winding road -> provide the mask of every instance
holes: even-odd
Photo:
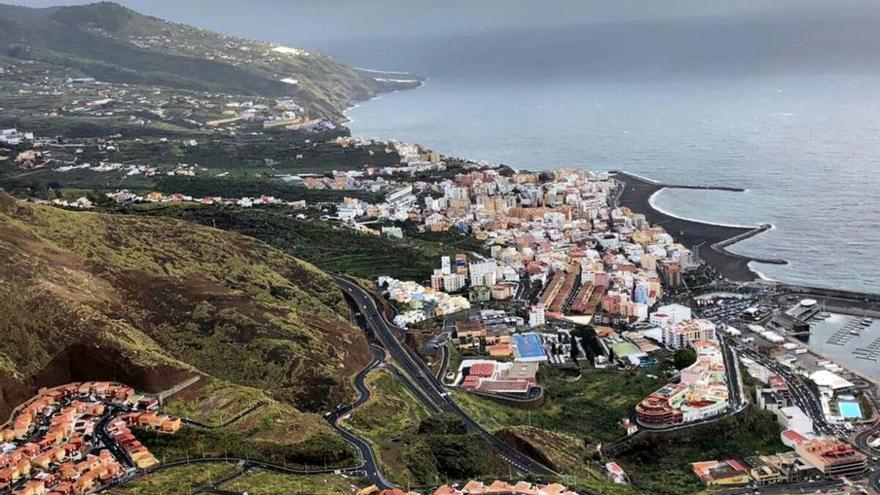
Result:
[[[378,346],[370,345],[373,352],[373,359],[368,365],[358,372],[353,381],[354,386],[359,395],[356,401],[350,404],[339,406],[324,417],[346,441],[357,448],[362,459],[361,467],[344,470],[353,473],[360,472],[373,484],[383,489],[397,487],[386,479],[379,468],[376,456],[369,442],[351,433],[340,425],[341,420],[352,411],[370,399],[371,392],[365,381],[368,374],[385,361],[385,351]]]
[[[360,321],[365,323],[364,329],[371,332],[387,351],[411,384],[421,392],[418,396],[426,405],[455,415],[465,424],[469,431],[479,435],[486,440],[507,463],[520,472],[543,476],[558,476],[556,472],[532,458],[518,451],[500,440],[484,428],[459,407],[446,391],[444,387],[420,358],[398,340],[391,326],[384,317],[370,294],[358,285],[342,277],[333,276],[337,283],[360,311]]]

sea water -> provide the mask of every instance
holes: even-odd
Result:
[[[759,257],[787,259],[789,265],[751,265],[765,277],[799,284],[880,293],[880,267],[876,254],[880,244],[880,90],[880,77],[863,74],[800,75],[727,79],[695,78],[674,81],[511,79],[502,80],[434,77],[418,90],[388,94],[349,110],[353,134],[364,137],[393,138],[423,144],[443,153],[522,168],[543,169],[571,166],[600,170],[622,169],[664,182],[743,187],[744,193],[669,189],[656,194],[654,205],[674,215],[717,223],[745,225],[773,224],[774,229],[730,247],[733,252]]]

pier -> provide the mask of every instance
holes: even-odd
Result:
[[[726,248],[731,245],[752,237],[756,235],[771,229],[772,225],[768,224],[764,224],[756,228],[742,233],[725,240],[713,244],[709,247],[714,250],[723,252],[726,256],[737,257],[749,261],[753,261],[761,263],[781,265],[787,265],[788,261],[778,258],[762,258],[745,256],[730,252]]]
[[[729,280],[736,282],[745,282],[754,281],[760,278],[748,265],[753,261],[775,264],[784,264],[788,261],[777,259],[759,259],[730,252],[726,248],[736,243],[769,230],[771,226],[766,224],[756,227],[742,227],[712,224],[675,217],[655,209],[651,204],[651,197],[661,189],[672,188],[744,192],[742,188],[724,186],[665,184],[621,171],[611,171],[610,175],[624,186],[614,192],[613,199],[616,204],[643,214],[650,223],[664,227],[670,235],[686,246],[697,252],[703,244],[710,248],[698,253],[702,259]]]

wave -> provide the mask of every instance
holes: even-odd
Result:
[[[364,68],[362,67],[353,67],[353,69],[364,72],[373,73],[383,74],[387,74],[406,75],[411,73],[403,71],[381,70]]]
[[[690,221],[710,225],[733,228],[750,229],[754,229],[758,227],[754,225],[748,225],[714,222],[696,218],[688,217],[673,213],[660,207],[656,203],[656,196],[662,192],[668,190],[667,188],[661,188],[652,194],[649,198],[649,205],[655,210],[668,216],[682,220]],[[776,227],[771,225],[771,229]]]
[[[748,268],[754,273],[762,280],[772,282],[779,282],[779,280],[770,277],[761,271],[756,269],[753,265],[760,263],[756,261],[751,261],[747,263]]]
[[[662,184],[658,181],[629,171],[623,170],[622,171],[622,172],[633,177],[635,177],[646,182],[647,182],[654,184]]]

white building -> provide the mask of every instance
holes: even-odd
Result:
[[[810,380],[814,382],[819,388],[829,390],[836,393],[850,390],[855,387],[853,383],[828,370],[818,370],[810,375]]]
[[[385,197],[386,202],[398,207],[404,206],[411,203],[417,199],[413,193],[413,187],[410,185],[387,194]]]
[[[466,281],[466,277],[463,275],[455,273],[450,273],[452,274],[443,275],[443,287],[445,292],[456,292],[464,288]]]
[[[670,304],[659,307],[656,312],[652,313],[650,317],[650,321],[652,324],[660,326],[668,324],[678,324],[686,321],[692,319],[692,315],[691,308],[678,304]]]
[[[487,260],[469,264],[470,281],[472,286],[482,286],[491,287],[495,285],[497,281],[497,262],[493,259]]]
[[[542,326],[546,324],[545,315],[545,310],[543,304],[539,303],[531,307],[529,314],[529,326],[534,328],[535,327]]]
[[[711,321],[703,319],[693,319],[682,323],[663,326],[663,342],[668,348],[676,350],[690,346],[694,342],[700,340],[716,340],[715,326]]]
[[[808,437],[813,436],[813,422],[798,406],[790,406],[781,408],[776,411],[777,421],[783,429],[792,430],[803,436]]]
[[[388,227],[382,226],[382,233],[389,237],[399,238],[403,238],[403,233],[401,227]]]
[[[441,259],[441,265],[442,275],[449,275],[451,272],[451,260],[449,256],[443,256]]]

